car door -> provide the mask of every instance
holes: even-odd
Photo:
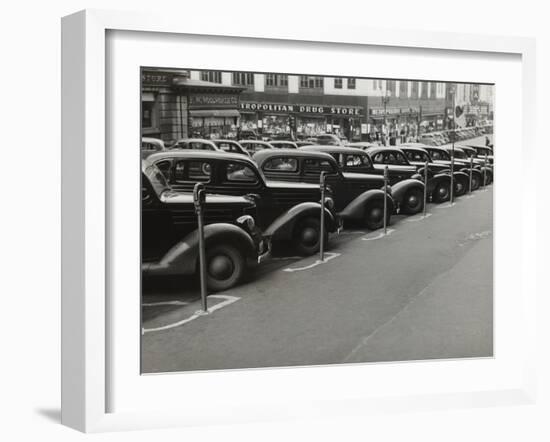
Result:
[[[348,204],[351,196],[346,181],[341,172],[335,160],[331,159],[307,157],[302,159],[301,167],[302,175],[302,181],[307,183],[320,184],[320,178],[321,172],[326,172],[325,178],[325,182],[335,200],[336,210],[340,210]]]
[[[416,172],[416,168],[408,163],[405,157],[401,152],[393,151],[382,151],[373,155],[372,160],[375,168],[378,172],[383,174],[386,166],[388,167],[389,178],[390,186],[398,182],[411,177]]]

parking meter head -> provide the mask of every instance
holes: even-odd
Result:
[[[193,190],[193,199],[195,207],[199,207],[203,205],[205,201],[206,196],[204,188],[204,185],[201,183],[196,183]]]

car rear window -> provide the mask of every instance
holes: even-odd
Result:
[[[287,172],[291,173],[292,172],[296,172],[298,169],[298,163],[297,159],[284,157],[285,158],[274,158],[270,159],[264,163],[263,169],[267,171]]]
[[[206,161],[185,161],[184,160],[176,162],[174,169],[174,181],[179,183],[191,181],[196,182],[206,182],[210,181],[212,167],[210,163]]]

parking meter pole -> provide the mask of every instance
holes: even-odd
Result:
[[[470,162],[469,179],[469,193],[473,192],[472,191],[472,185],[473,167],[473,157],[470,157]]]
[[[454,132],[453,135],[453,141],[451,155],[451,174],[450,199],[450,203],[452,206],[454,199]]]
[[[320,183],[321,199],[320,222],[320,237],[319,241],[320,247],[319,251],[320,255],[320,260],[324,262],[324,242],[325,234],[324,236],[325,228],[325,218],[324,214],[325,200],[325,191],[326,187],[325,182],[325,178],[326,172],[322,171],[320,175]]]
[[[206,265],[206,259],[204,235],[203,210],[203,206],[205,199],[205,191],[202,183],[197,183],[194,188],[193,193],[194,206],[198,221],[199,243],[199,268],[201,292],[201,297],[202,311],[206,313],[208,312],[207,297]]]
[[[487,184],[486,179],[487,161],[487,153],[485,155],[484,164],[484,168],[483,183],[484,188]]]
[[[387,233],[387,200],[388,194],[387,196],[388,190],[388,175],[389,173],[388,166],[385,166],[384,173],[384,194],[383,215],[383,223],[384,235],[388,234]]]
[[[428,191],[428,168],[429,162],[427,161],[425,162],[424,177],[424,186],[425,184],[424,191],[424,200],[423,213],[423,217],[426,217],[427,211]]]

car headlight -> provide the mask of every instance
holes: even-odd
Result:
[[[245,215],[241,216],[236,220],[238,224],[244,227],[250,232],[254,230],[256,225],[253,217],[249,215]]]
[[[325,207],[332,211],[334,209],[335,205],[334,200],[330,197],[325,197],[324,204],[325,202]]]

